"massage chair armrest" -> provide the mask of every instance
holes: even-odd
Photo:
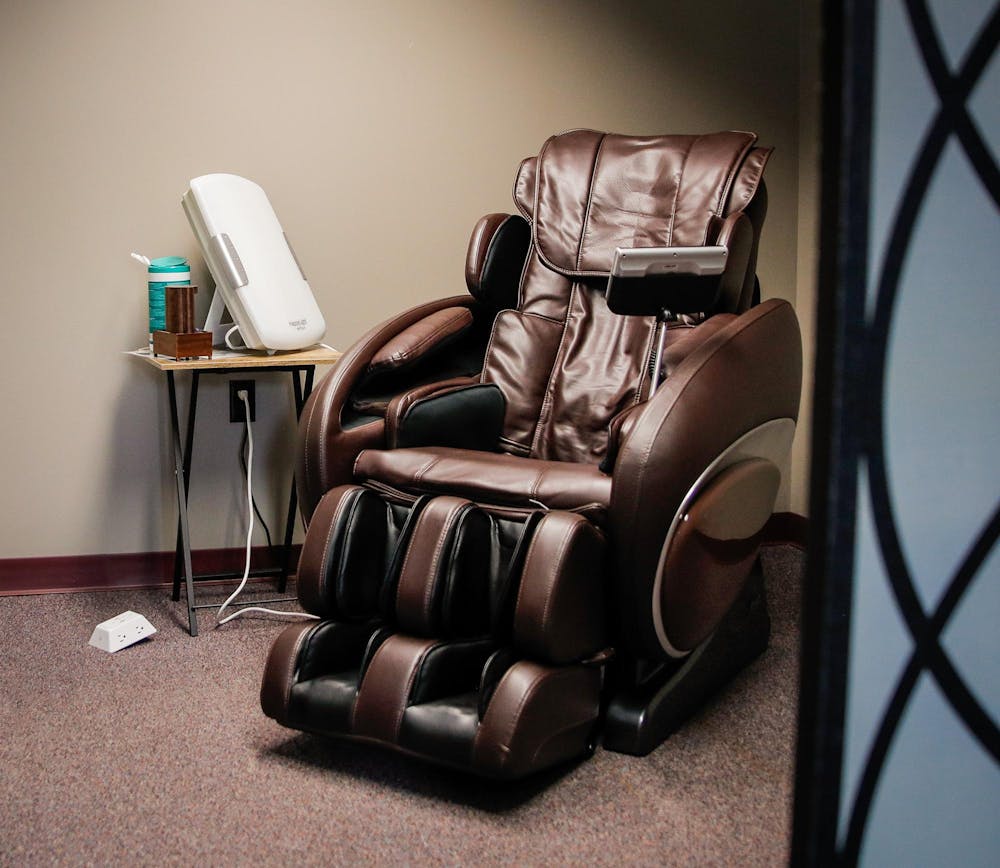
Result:
[[[368,370],[372,372],[398,369],[418,362],[435,351],[473,324],[473,315],[467,306],[458,305],[439,309],[409,326],[388,340],[371,359]]]
[[[477,303],[472,297],[463,295],[433,301],[413,307],[373,328],[346,351],[337,364],[313,391],[304,408],[299,422],[299,444],[296,471],[297,492],[303,515],[307,522],[322,495],[334,486],[352,482],[351,468],[358,453],[367,448],[383,448],[385,444],[385,420],[380,416],[359,416],[350,406],[352,395],[364,377],[370,374],[372,361],[397,337],[413,326],[441,311],[459,308],[473,310]]]
[[[778,419],[795,428],[801,387],[801,345],[797,321],[792,307],[786,301],[770,300],[739,316],[729,318],[684,359],[644,407],[621,444],[614,463],[607,525],[615,542],[615,568],[622,624],[619,632],[634,653],[654,660],[664,653],[649,614],[663,546],[673,519],[690,491],[716,459],[748,433]]]
[[[477,377],[461,377],[419,387],[397,396],[390,402],[386,411],[386,442],[389,449],[423,446],[441,446],[482,451],[496,451],[501,433],[507,403],[498,386],[490,384],[480,384]]]

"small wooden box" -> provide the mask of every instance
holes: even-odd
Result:
[[[160,330],[153,332],[153,355],[164,356],[175,359],[199,358],[201,357],[212,358],[212,333],[208,331],[199,331],[184,333],[175,333]]]

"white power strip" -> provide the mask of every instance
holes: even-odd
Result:
[[[150,622],[142,615],[131,611],[127,611],[97,625],[92,634],[89,644],[107,652],[115,652],[131,645],[157,632]]]

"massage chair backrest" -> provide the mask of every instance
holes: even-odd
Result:
[[[466,271],[470,291],[480,300],[498,310],[485,359],[482,382],[498,384],[508,401],[500,447],[506,453],[545,459],[598,464],[607,452],[609,423],[618,413],[645,400],[655,324],[653,317],[621,316],[609,311],[604,294],[615,248],[725,244],[731,250],[717,305],[705,314],[742,312],[750,306],[754,290],[757,244],[767,205],[761,177],[771,150],[756,147],[753,133],[725,132],[701,136],[632,137],[577,129],[549,138],[539,155],[522,161],[514,186],[514,199],[520,216],[487,215],[472,234]]]

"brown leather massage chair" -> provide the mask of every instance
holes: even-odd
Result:
[[[784,300],[757,304],[755,261],[767,200],[761,177],[770,153],[748,132],[639,137],[575,130],[549,138],[538,155],[521,162],[513,190],[517,213],[485,215],[473,230],[466,262],[467,294],[419,305],[376,327],[354,345],[312,395],[301,417],[297,486],[307,526],[298,573],[298,599],[318,620],[287,627],[270,650],[260,697],[265,714],[293,729],[369,742],[494,778],[516,778],[591,752],[599,739],[612,751],[647,754],[766,646],[770,630],[757,554],[797,419],[801,372],[800,338],[794,311]],[[660,272],[610,277],[617,249],[706,247],[726,248],[722,274]]]

